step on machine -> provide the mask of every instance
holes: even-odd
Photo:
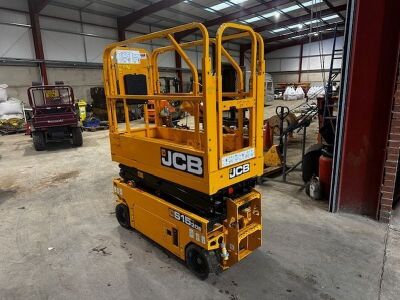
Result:
[[[104,50],[104,80],[109,123],[111,152],[112,160],[120,163],[120,177],[113,180],[113,190],[117,198],[116,216],[121,226],[137,230],[186,262],[190,270],[200,278],[205,279],[211,273],[226,269],[243,259],[260,246],[262,242],[261,194],[254,189],[257,177],[263,174],[263,129],[265,69],[263,39],[248,26],[231,23],[221,24],[214,38],[210,38],[206,27],[199,23],[191,23],[111,44]],[[175,52],[184,60],[190,70],[193,81],[192,91],[185,93],[161,93],[158,60],[161,55],[173,56]],[[162,101],[181,101],[183,107],[189,108],[194,120],[190,126],[163,125],[160,115]],[[250,85],[248,91],[244,90],[245,83],[242,69],[223,44],[239,39],[248,39],[250,43]],[[237,80],[235,92],[222,92],[222,60],[229,62],[236,71]],[[129,119],[129,104],[142,104],[144,108],[144,124],[134,127]],[[233,109],[237,111],[237,126],[231,126],[228,132],[223,130],[223,113]],[[199,30],[201,38],[190,42],[180,43],[174,37],[188,30]],[[150,52],[140,47],[140,43],[147,43],[155,39],[169,40],[170,45],[157,48]],[[201,50],[201,71],[190,59],[185,50],[196,47]],[[149,124],[147,105],[151,99],[156,109],[154,124]],[[118,124],[116,104],[122,102],[125,110],[124,124]],[[200,71],[202,75],[202,87],[200,90],[199,75]]]

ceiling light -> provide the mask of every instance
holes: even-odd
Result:
[[[340,17],[336,14],[328,16],[322,18],[322,20],[325,20],[323,21],[334,19]]]
[[[229,1],[235,4],[239,4],[244,2],[248,0],[231,0]]]
[[[249,19],[244,20],[245,22],[250,23],[260,20],[261,20],[261,18],[257,16]]]
[[[285,8],[281,9],[282,12],[287,13],[301,8],[300,7],[299,5],[295,5]]]
[[[317,20],[313,19],[315,20],[305,22],[306,25],[314,24],[319,22],[319,20]]]
[[[212,6],[208,8],[205,8],[206,11],[213,12],[225,9],[226,8],[230,7],[234,4],[239,4],[244,2],[248,0],[230,0],[228,3],[228,1],[217,4]]]
[[[261,16],[265,17],[263,18],[269,18],[274,16],[275,15],[275,11],[267,13]]]
[[[219,4],[218,4],[210,7],[210,9],[218,11],[219,10],[221,10],[231,6],[231,4],[229,3],[224,2]]]
[[[290,29],[295,29],[300,28],[300,30],[303,26],[300,22],[299,24],[295,24],[287,27]]]
[[[303,3],[301,4],[306,7],[310,6],[323,2],[323,0],[313,0]]]
[[[281,28],[279,28],[272,31],[274,33],[283,32],[281,31],[286,31],[287,29],[283,27]]]
[[[311,6],[320,3],[324,1],[322,0],[313,0],[302,3],[299,3],[299,5],[296,5],[290,6],[286,8],[281,9],[282,12],[287,13],[301,8],[302,6],[305,7]],[[263,17],[267,18],[274,17],[278,18],[280,15],[279,11],[273,11],[263,15]],[[233,1],[231,0],[231,2],[235,2]]]

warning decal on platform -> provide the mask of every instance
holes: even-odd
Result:
[[[139,51],[135,50],[116,50],[116,60],[118,64],[140,64],[141,59],[141,55]]]
[[[256,149],[252,148],[240,152],[225,156],[222,157],[221,163],[222,167],[230,166],[231,165],[250,159],[255,157],[255,150]]]

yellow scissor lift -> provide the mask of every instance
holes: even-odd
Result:
[[[210,39],[206,27],[198,22],[184,25],[111,44],[104,50],[104,79],[109,121],[112,159],[120,164],[120,178],[113,180],[114,192],[117,196],[116,215],[120,225],[129,228],[134,228],[187,262],[188,267],[199,277],[203,279],[211,272],[228,268],[248,255],[261,245],[262,220],[261,213],[261,195],[254,188],[257,177],[263,174],[263,124],[265,67],[263,39],[248,26],[231,23],[221,24],[214,39]],[[160,90],[158,59],[160,55],[174,55],[174,52],[181,56],[191,71],[193,86],[190,92],[163,94]],[[193,115],[193,127],[164,125],[159,113],[164,108],[160,104],[162,100],[181,101],[182,106]],[[251,44],[249,91],[244,91],[245,81],[242,70],[235,60],[224,47],[224,43],[247,38]],[[231,63],[236,72],[236,92],[223,92],[221,71],[223,61]],[[144,125],[133,128],[129,119],[128,103],[144,105]],[[199,30],[201,39],[179,44],[173,36],[187,30]],[[185,50],[196,47],[202,51],[201,72],[192,62]],[[140,47],[140,43],[149,42],[155,39],[169,40],[169,45],[156,48],[151,52]],[[125,109],[125,128],[119,128],[116,112],[116,101],[122,101]],[[223,111],[236,110],[236,125],[227,129],[223,120]],[[149,124],[147,109],[147,100],[154,100],[156,113],[155,124]],[[211,63],[210,50],[214,52],[214,64]],[[200,71],[202,80],[198,82]],[[227,35],[226,31],[235,31]]]

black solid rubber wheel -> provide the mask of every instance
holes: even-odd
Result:
[[[116,217],[120,225],[125,228],[130,229],[131,227],[130,221],[130,217],[129,208],[124,204],[121,203],[117,205],[115,209],[116,215]]]
[[[42,151],[46,149],[46,141],[44,133],[40,131],[36,131],[32,133],[33,141],[35,150],[40,151]]]
[[[216,273],[219,267],[219,263],[218,261],[216,252],[212,251],[208,251],[194,244],[190,244],[186,249],[186,262],[188,267],[199,279],[204,280],[208,277],[210,273]]]
[[[83,142],[82,131],[80,127],[76,127],[72,128],[72,142],[73,146],[78,146],[76,147],[82,146]]]

